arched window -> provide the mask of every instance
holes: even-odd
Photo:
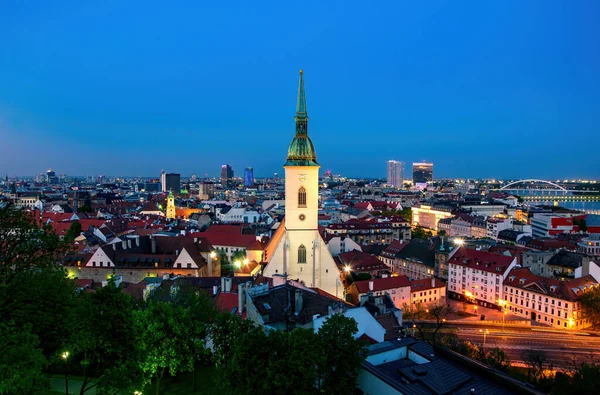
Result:
[[[298,249],[298,263],[306,263],[306,249],[304,245],[301,245]]]
[[[304,187],[300,187],[299,191],[298,192],[298,207],[306,207],[306,191]]]

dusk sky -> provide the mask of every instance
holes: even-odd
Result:
[[[387,159],[435,162],[434,177],[547,178],[600,177],[600,1],[438,1],[418,2],[240,1],[138,2],[121,0],[96,2],[69,1],[5,2],[0,7],[0,174],[33,176],[51,167],[58,173],[83,176],[95,174],[157,176],[162,169],[184,175],[217,176],[222,163],[230,163],[238,176],[250,165],[258,178],[280,173],[294,130],[294,115],[299,68],[304,69],[310,132],[321,168],[349,176],[385,177]]]

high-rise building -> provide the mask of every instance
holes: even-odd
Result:
[[[402,188],[404,180],[404,162],[395,160],[388,160],[387,165],[387,185],[396,188]]]
[[[181,187],[180,178],[180,174],[176,173],[165,173],[163,170],[161,173],[161,192],[167,192],[171,191],[179,194]]]
[[[214,183],[212,182],[202,182],[200,183],[199,184],[199,199],[204,200],[212,199],[214,196],[215,192]]]
[[[49,169],[46,174],[46,180],[48,184],[57,184],[59,180],[55,173],[52,169]]]
[[[254,183],[253,168],[251,167],[247,167],[244,172],[244,186],[247,187],[251,187]]]
[[[231,185],[233,177],[234,177],[234,172],[232,168],[229,164],[223,164],[221,168],[221,184],[225,187],[227,187]]]
[[[343,292],[338,269],[318,229],[319,195],[319,165],[316,160],[315,149],[307,131],[308,120],[302,70],[300,73],[295,121],[296,133],[289,146],[285,166],[285,226],[280,226],[272,240],[275,245],[265,257],[266,263],[263,274],[270,277],[283,276],[291,279],[295,279],[306,286],[319,288],[337,297],[341,297]]]
[[[418,163],[413,163],[413,184],[425,184],[433,180],[433,163],[422,162]]]

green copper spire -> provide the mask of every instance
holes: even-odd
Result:
[[[300,74],[298,87],[298,91],[296,111],[296,115],[295,120],[304,119],[308,118],[307,114],[306,105],[306,99],[304,87],[303,72],[304,71],[300,70]]]
[[[319,166],[316,160],[316,153],[312,142],[308,136],[308,117],[306,109],[306,99],[304,87],[303,72],[304,71],[300,70],[296,111],[295,121],[296,125],[296,132],[288,150],[287,163],[283,166]]]

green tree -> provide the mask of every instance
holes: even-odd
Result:
[[[523,361],[527,365],[528,369],[528,378],[533,380],[533,382],[537,382],[537,381],[545,378],[544,370],[547,360],[546,353],[542,350],[536,350],[530,349],[524,351],[522,355]]]
[[[426,307],[422,302],[409,304],[404,303],[402,307],[403,320],[411,322],[414,329],[418,331],[420,337],[424,340],[423,325],[423,320],[425,320],[427,316]]]
[[[167,302],[151,302],[143,309],[134,313],[136,327],[140,336],[137,341],[141,352],[141,367],[144,372],[154,378],[156,386],[156,394],[160,394],[160,382],[167,370],[174,377],[178,372],[193,371],[195,362],[199,353],[198,348],[204,347],[204,343],[197,338],[197,328],[190,310],[176,304]]]
[[[581,297],[580,302],[585,318],[591,323],[593,327],[597,327],[600,323],[600,288],[595,287],[591,289],[584,292]]]
[[[119,377],[113,373],[121,370],[121,365],[132,366],[131,376],[136,378],[136,336],[133,330],[134,324],[133,314],[134,306],[130,296],[122,292],[115,284],[113,280],[106,285],[93,293],[81,293],[78,298],[75,314],[75,326],[70,342],[73,354],[73,361],[78,361],[81,365],[83,380],[80,395],[102,382],[104,391],[110,391],[111,385],[118,389],[123,386],[118,382]],[[108,380],[103,377],[105,373],[113,374],[113,379]],[[94,384],[90,383],[93,376],[101,379]],[[120,376],[126,382],[130,381],[130,377]],[[138,387],[143,383],[137,383]]]
[[[71,225],[64,237],[67,241],[71,242],[81,234],[82,230],[82,226],[80,222],[78,221],[74,221]]]
[[[319,361],[318,371],[320,375],[318,382],[318,391],[326,393],[352,393],[356,387],[356,380],[360,370],[360,366],[366,355],[363,343],[353,336],[359,331],[355,320],[344,316],[340,314],[335,314],[326,320],[318,332],[319,344],[324,353],[323,357]]]
[[[500,370],[505,371],[510,367],[510,359],[506,353],[502,349],[495,347],[488,352],[485,356],[484,362],[493,367]]]
[[[33,214],[9,204],[0,208],[0,263],[0,285],[8,285],[18,274],[31,270],[62,270],[56,263],[56,257],[67,252],[70,247],[68,243],[61,241],[51,227],[47,224],[39,226]]]
[[[17,326],[12,322],[0,322],[0,348],[2,351],[0,354],[0,394],[30,394],[37,393],[46,388],[48,383],[42,372],[45,363],[45,359],[41,349],[38,348],[39,342],[36,336],[31,334],[28,327]]]

